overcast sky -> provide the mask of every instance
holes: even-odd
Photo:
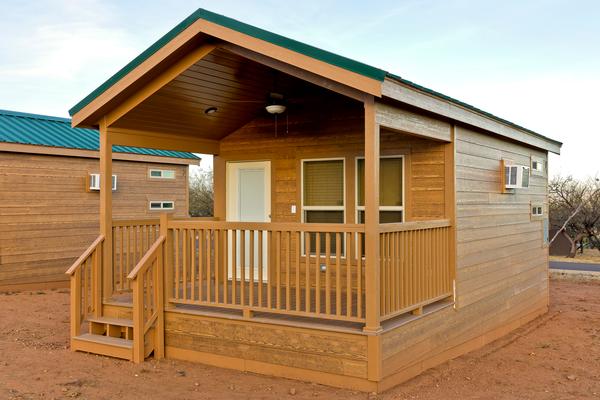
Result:
[[[396,0],[392,1],[226,1],[95,1],[91,0],[23,1],[3,0],[0,20],[0,108],[12,110],[68,117],[67,110],[198,7],[202,7],[378,67],[471,104],[564,143],[563,154],[550,160],[550,173],[572,174],[581,177],[600,173],[600,52],[600,1],[555,0],[537,1]]]

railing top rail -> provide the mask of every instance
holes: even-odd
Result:
[[[379,231],[380,233],[397,232],[406,231],[421,230],[437,228],[448,227],[452,226],[450,220],[445,219],[443,220],[417,221],[415,221],[400,223],[380,224]]]
[[[213,221],[168,220],[168,228],[191,229],[189,228],[204,229],[233,229],[254,230],[277,231],[319,232],[341,233],[348,232],[364,232],[364,225],[360,224],[346,224],[324,223],[282,223],[260,222]]]
[[[155,253],[166,239],[164,235],[161,235],[147,251],[127,277],[127,279],[132,280],[136,279],[138,274],[147,268]]]
[[[92,253],[99,245],[99,244],[103,242],[105,238],[104,235],[99,235],[96,239],[87,249],[72,265],[72,266],[64,273],[68,275],[73,275],[76,271],[82,264]]]
[[[160,219],[154,218],[150,218],[152,219],[116,219],[112,221],[112,223],[113,227],[118,226],[118,227],[122,226],[141,225],[157,225],[160,223]]]

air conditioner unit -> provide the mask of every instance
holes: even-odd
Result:
[[[529,188],[530,167],[526,166],[518,165],[504,165],[504,185],[505,189]]]
[[[100,189],[100,174],[94,173],[89,175],[89,190],[92,191],[99,191]],[[112,191],[116,191],[117,189],[117,175],[112,175]]]

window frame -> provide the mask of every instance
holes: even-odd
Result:
[[[148,178],[154,180],[175,180],[176,178],[176,170],[172,169],[154,168],[148,168]],[[165,170],[173,173],[173,177],[165,177],[164,174]],[[152,172],[156,172],[154,171],[159,171],[161,174],[161,176],[152,176]]]
[[[541,220],[545,218],[546,214],[546,208],[544,203],[539,202],[531,202],[530,205],[530,213],[531,219],[532,221]],[[536,211],[541,208],[541,212],[540,214],[536,213],[534,213],[534,208]]]
[[[346,157],[327,157],[325,158],[316,158],[300,159],[300,203],[301,223],[310,225],[311,223],[306,222],[305,211],[343,211],[343,220],[342,225],[347,223],[346,175]],[[343,202],[343,206],[304,206],[304,194],[305,190],[304,183],[304,168],[305,162],[317,162],[320,161],[342,161],[342,184],[343,192],[342,196]],[[302,256],[306,257],[305,235],[303,234],[301,238],[301,252]],[[344,252],[342,251],[341,257],[345,258],[346,239],[344,234],[342,236]],[[308,254],[309,257],[316,257],[316,254]],[[325,255],[321,253],[321,257],[325,257]]]
[[[173,200],[149,200],[148,205],[149,212],[150,211],[174,211],[175,209],[175,201]],[[152,207],[152,203],[160,203],[160,208],[154,208]],[[167,208],[165,207],[165,203],[171,203],[173,207]]]
[[[393,158],[400,158],[402,161],[402,206],[379,206],[379,212],[386,211],[402,211],[402,221],[398,223],[404,223],[406,217],[405,208],[406,186],[406,170],[405,166],[406,162],[406,158],[404,154],[398,154],[394,155],[384,155],[379,157],[380,159]],[[365,210],[365,205],[361,206],[358,204],[359,198],[359,184],[358,164],[360,159],[364,160],[365,156],[357,156],[355,159],[355,220],[358,225],[360,212]]]
[[[541,157],[535,156],[536,155],[531,155],[530,160],[530,172],[531,176],[545,176],[546,174],[547,168],[547,164],[545,160]],[[537,165],[541,165],[541,169],[537,169],[533,167],[534,161]]]

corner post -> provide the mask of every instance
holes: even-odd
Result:
[[[364,115],[365,127],[365,247],[365,301],[366,323],[363,330],[370,334],[368,338],[368,380],[379,381],[381,377],[381,341],[378,333],[382,330],[380,320],[380,252],[379,217],[379,196],[380,134],[379,126],[376,122],[374,97],[370,96],[365,99],[364,105],[365,111]]]
[[[113,282],[113,271],[112,264],[113,260],[112,251],[112,157],[112,143],[109,136],[108,128],[105,117],[100,122],[99,131],[100,169],[100,232],[105,238],[102,248],[103,252],[102,257],[103,298],[107,300],[112,296]]]

